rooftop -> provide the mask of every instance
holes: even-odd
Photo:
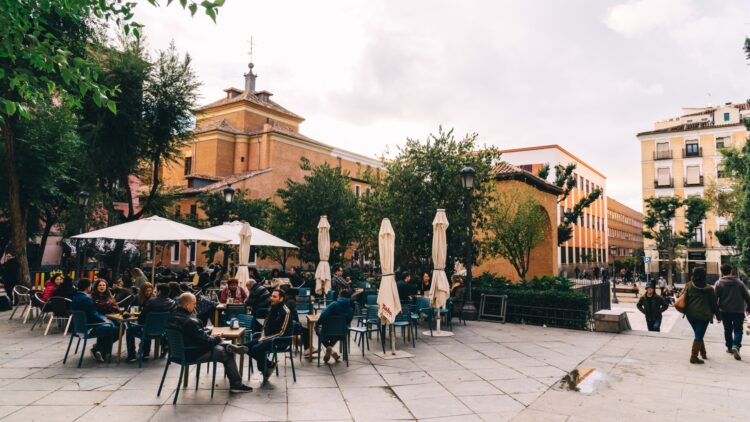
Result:
[[[744,126],[743,123],[716,124],[712,121],[708,121],[702,122],[689,123],[666,128],[637,133],[638,137],[646,135],[661,134],[668,133],[685,132],[704,129],[715,128],[724,128],[736,126]]]
[[[493,170],[495,175],[495,180],[517,180],[522,181],[536,187],[545,192],[556,195],[562,194],[563,190],[557,186],[550,183],[540,177],[507,162],[504,161],[497,164]]]

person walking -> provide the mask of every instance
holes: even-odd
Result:
[[[664,298],[667,285],[667,282],[663,275],[660,275],[660,276],[657,283],[658,283],[658,288],[659,286],[661,296]]]
[[[645,315],[648,331],[652,331],[659,332],[662,319],[663,312],[667,310],[669,306],[662,296],[656,294],[654,284],[650,281],[646,286],[646,293],[642,295],[637,304],[637,309]]]
[[[691,279],[685,287],[686,303],[685,314],[694,332],[694,339],[691,350],[690,363],[697,364],[704,364],[703,359],[707,359],[706,351],[703,339],[709,323],[712,323],[714,317],[718,311],[714,288],[706,283],[706,270],[702,267],[695,267],[693,271]]]
[[[722,276],[715,284],[715,289],[720,320],[723,324],[725,341],[727,352],[732,354],[736,360],[741,360],[740,351],[743,333],[743,325],[745,317],[745,313],[750,309],[750,295],[747,288],[740,280],[736,278],[730,265],[724,264],[720,269]]]

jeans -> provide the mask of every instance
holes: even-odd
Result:
[[[660,315],[657,319],[653,320],[646,320],[648,331],[660,332],[660,326],[662,321],[662,317]]]
[[[107,323],[103,325],[94,327],[92,332],[97,338],[96,344],[91,349],[100,353],[105,356],[111,355],[113,341],[117,332],[115,326],[111,323]]]
[[[135,339],[140,337],[142,333],[143,327],[136,325],[129,325],[126,332],[126,337],[127,353],[128,357],[132,357],[136,355],[135,344]],[[151,342],[151,338],[146,338],[145,341],[140,344],[140,346],[143,350],[143,355],[146,356],[150,355]]]
[[[705,320],[701,320],[695,319],[689,316],[687,316],[688,321],[693,329],[694,333],[694,340],[698,342],[704,341],[702,340],[707,330],[708,324],[709,326],[709,321]]]
[[[236,362],[234,358],[234,354],[226,351],[224,344],[214,345],[213,352],[215,360],[223,364],[225,373],[230,382],[230,387],[239,387],[242,383],[242,379],[239,373]],[[209,351],[197,358],[197,362],[211,362],[211,351]]]
[[[742,313],[722,312],[721,314],[724,331],[725,343],[728,351],[733,347],[737,347],[739,349],[741,347],[743,332],[744,314]]]
[[[255,360],[258,370],[262,372],[264,370],[264,361],[267,366],[266,367],[270,367],[271,361],[266,358],[266,353],[271,351],[272,342],[269,340],[262,342],[258,340],[254,340],[248,344],[247,344],[251,358]]]

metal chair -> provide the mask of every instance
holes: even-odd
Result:
[[[355,333],[354,339],[361,349],[363,358],[365,353],[365,346],[368,350],[370,349],[369,342],[369,335],[373,332],[377,332],[379,338],[380,336],[381,326],[377,306],[369,306],[365,308],[365,317],[360,320],[360,326],[348,327],[348,331]]]
[[[171,313],[169,312],[151,312],[146,315],[144,324],[130,323],[131,327],[141,327],[140,343],[137,355],[139,367],[141,369],[144,355],[144,348],[145,342],[149,342],[152,340],[157,340],[157,345],[158,347],[158,342],[166,332],[166,327],[167,321]]]
[[[294,349],[293,344],[294,334],[297,330],[298,325],[296,321],[292,321],[292,335],[288,336],[278,337],[271,339],[271,348],[265,352],[264,367],[264,373],[267,372],[268,355],[272,355],[272,360],[275,364],[275,372],[278,377],[278,354],[288,353],[293,375],[293,380],[296,384],[296,375],[294,363]]]
[[[179,376],[173,404],[176,404],[181,386],[183,381],[185,367],[193,365],[197,365],[196,376],[196,390],[198,389],[200,373],[200,367],[203,362],[199,362],[195,360],[188,360],[185,352],[196,349],[199,347],[185,346],[183,337],[181,331],[170,329],[166,330],[169,347],[169,353],[165,368],[157,394],[157,396],[160,396],[170,363],[174,363],[180,365],[180,376]],[[210,363],[213,363],[213,374],[211,386],[211,398],[213,398],[215,385],[217,361],[211,349],[211,358]]]
[[[410,313],[408,309],[403,309],[400,313],[396,315],[396,317],[392,325],[396,328],[400,327],[402,332],[403,340],[405,344],[407,339],[406,335],[406,331],[408,328],[412,341],[412,346],[416,348],[415,338],[415,334],[413,334],[416,330],[416,328],[412,321],[410,317]]]
[[[58,320],[58,326],[61,321],[65,321],[65,330],[63,335],[66,335],[72,319],[71,308],[72,300],[62,297],[51,297],[47,303],[47,307],[49,310],[50,317],[44,335],[47,335],[53,320]]]
[[[25,317],[29,309],[31,302],[31,298],[30,289],[27,287],[19,285],[15,285],[12,291],[12,302],[13,310],[10,316],[9,320],[12,320],[14,316],[20,305],[24,305],[21,315],[22,318]],[[27,320],[24,318],[24,324]]]
[[[31,330],[32,332],[38,323],[39,324],[47,313],[51,312],[51,309],[47,306],[47,302],[41,299],[43,293],[39,292],[35,292],[31,297],[31,303],[32,309],[36,309],[37,315],[32,325]]]
[[[318,355],[317,366],[320,367],[320,361],[322,338],[331,339],[335,339],[342,343],[344,359],[346,361],[347,367],[349,366],[348,357],[348,329],[346,321],[343,316],[335,315],[327,317],[323,324],[319,323],[318,338]]]
[[[307,315],[313,313],[313,304],[310,296],[298,296],[296,301],[297,307],[297,313],[300,315]]]
[[[249,314],[239,314],[235,317],[239,320],[238,321],[240,327],[245,328],[245,335],[244,344],[248,344],[254,339],[262,333],[253,333],[253,316]],[[248,380],[249,380],[253,372],[252,358],[248,358],[249,367],[248,374]]]
[[[224,320],[226,325],[229,325],[230,320],[237,317],[238,315],[247,314],[247,306],[244,304],[227,304],[224,313]]]
[[[86,348],[87,340],[93,338],[97,338],[97,335],[93,331],[95,327],[107,325],[106,323],[95,323],[89,324],[85,312],[81,311],[72,311],[72,322],[73,328],[71,332],[69,344],[68,344],[63,362],[65,364],[74,338],[78,339],[74,353],[77,355],[81,339],[84,341],[79,360],[78,367],[79,369],[82,365],[83,358]],[[111,353],[109,356],[109,361],[111,364]]]

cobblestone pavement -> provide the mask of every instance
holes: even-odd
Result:
[[[97,364],[86,354],[81,370],[71,361],[61,364],[67,341],[55,328],[48,336],[15,319],[8,322],[8,313],[0,313],[0,420],[7,421],[194,421],[356,420],[361,421],[412,420],[446,421],[561,420],[683,420],[717,420],[746,419],[750,390],[748,362],[737,362],[723,352],[718,326],[710,326],[709,363],[700,367],[688,364],[690,328],[679,318],[670,333],[633,332],[615,335],[510,324],[475,322],[455,328],[455,337],[433,338],[420,336],[415,350],[399,341],[399,348],[415,354],[414,358],[385,361],[368,352],[364,358],[354,343],[349,368],[343,362],[319,368],[306,361],[297,364],[297,382],[293,384],[288,360],[271,382],[274,389],[259,389],[259,379],[252,379],[253,393],[236,395],[228,393],[228,385],[219,372],[215,397],[210,400],[210,377],[203,374],[197,391],[192,377],[187,391],[181,391],[177,407],[171,404],[179,372],[171,368],[161,398],[155,395],[164,366],[163,360],[148,361],[141,370],[134,364]],[[560,389],[560,378],[575,368],[597,369],[584,383],[594,390],[588,394]]]

